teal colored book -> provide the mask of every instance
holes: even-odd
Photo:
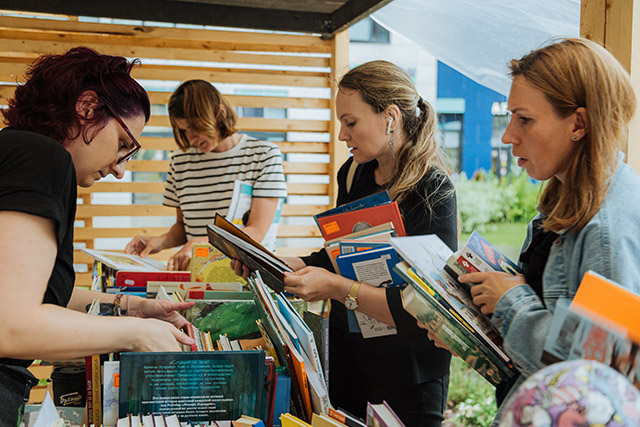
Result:
[[[177,415],[181,422],[196,422],[226,420],[235,420],[244,415],[255,417],[261,417],[264,388],[265,351],[217,351],[213,352],[192,352],[120,353],[120,376],[119,417],[125,417],[129,414],[152,414]]]

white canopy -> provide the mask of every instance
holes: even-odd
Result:
[[[510,84],[507,66],[509,60],[519,58],[528,52],[541,46],[554,37],[575,37],[579,35],[580,0],[574,0],[422,0],[395,0],[372,15],[374,20],[389,30],[407,37],[441,61],[475,81],[500,93],[508,95]]]

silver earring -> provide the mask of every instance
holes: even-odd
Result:
[[[389,146],[391,151],[392,157],[394,159],[395,159],[394,142],[394,133],[395,132],[391,131],[391,137],[388,143]]]
[[[393,123],[393,119],[390,115],[388,118],[388,125],[386,130],[386,134],[390,134],[392,132],[391,127],[392,121]]]

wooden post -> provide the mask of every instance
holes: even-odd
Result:
[[[331,44],[331,70],[330,74],[331,86],[331,91],[330,110],[331,116],[329,124],[330,128],[329,156],[330,156],[328,172],[330,181],[329,192],[330,204],[335,206],[338,191],[337,182],[337,173],[340,167],[348,157],[348,152],[345,144],[339,140],[340,125],[335,115],[335,98],[338,89],[337,84],[342,75],[348,71],[348,44],[349,46],[348,29],[335,35]]]
[[[630,72],[632,83],[637,96],[640,94],[640,40],[638,40],[640,29],[640,5],[634,9],[634,0],[581,0],[580,32],[581,36],[600,43],[616,57],[626,70]],[[636,171],[640,172],[640,146],[632,141],[640,137],[640,116],[637,112],[631,122],[628,141],[626,149],[627,161]]]

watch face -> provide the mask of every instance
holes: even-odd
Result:
[[[347,309],[351,310],[355,310],[358,308],[358,304],[356,300],[351,298],[346,298],[344,302],[345,305]]]

